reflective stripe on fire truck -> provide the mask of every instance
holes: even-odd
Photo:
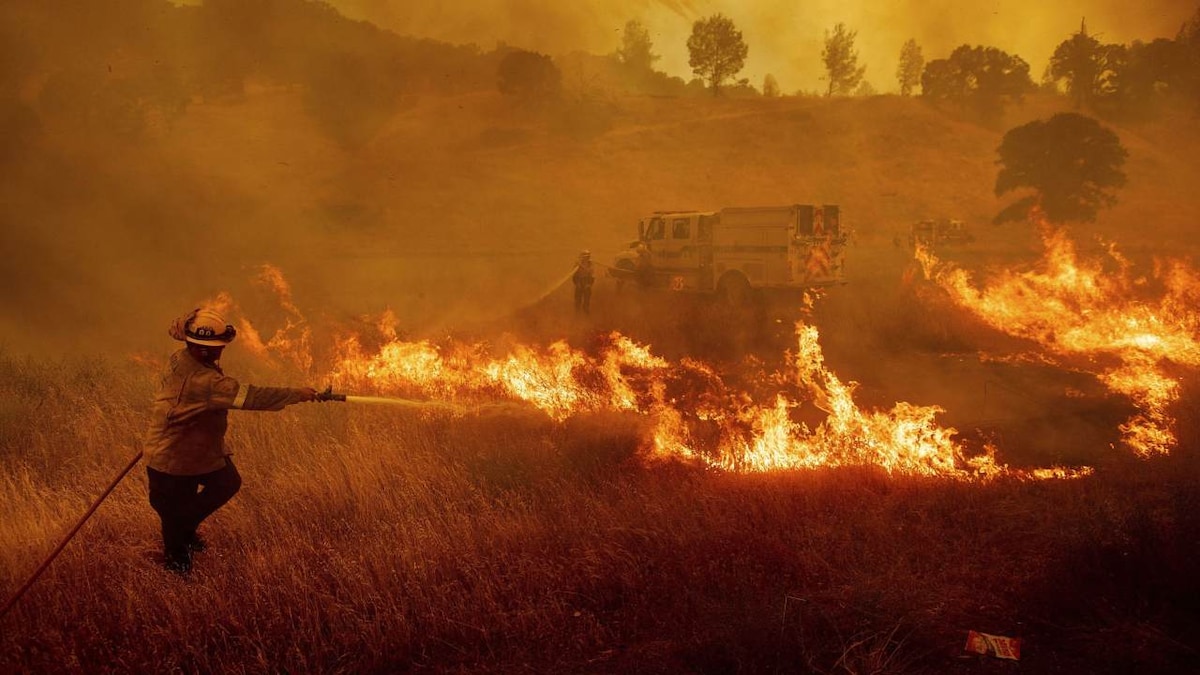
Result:
[[[832,263],[830,251],[828,249],[828,241],[820,245],[813,246],[810,250],[806,268],[810,276],[828,276],[830,272],[830,268]]]

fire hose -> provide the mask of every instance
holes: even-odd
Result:
[[[364,404],[397,406],[425,410],[434,409],[460,415],[470,412],[487,413],[517,414],[519,413],[542,414],[541,410],[516,402],[501,402],[462,404],[443,401],[420,400],[390,397],[350,395],[322,392],[317,396],[330,395],[334,398],[318,398],[317,401],[334,401]]]
[[[67,534],[53,551],[42,563],[22,586],[13,594],[0,611],[0,618],[4,617],[37,580],[108,496],[142,458],[143,454],[140,450],[128,463]]]
[[[50,554],[44,560],[22,586],[8,599],[0,610],[0,620],[4,617],[36,582],[101,505],[143,457],[143,451],[138,451],[78,520]],[[332,387],[328,387],[313,398],[317,402],[341,402],[384,403],[414,407],[444,406],[459,409],[452,404],[436,402],[426,402],[403,399],[392,399],[380,397],[354,396],[333,392]]]

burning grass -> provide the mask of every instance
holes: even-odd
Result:
[[[651,348],[616,332],[597,338],[584,350],[560,340],[542,349],[517,342],[499,353],[486,343],[409,341],[398,338],[395,328],[384,319],[366,347],[359,333],[338,340],[329,376],[338,387],[357,392],[427,399],[465,410],[494,400],[522,402],[560,422],[582,414],[608,411],[641,414],[649,430],[643,453],[664,460],[679,459],[732,472],[844,466],[870,466],[905,474],[984,479],[1006,474],[1028,477],[1083,475],[1090,469],[1053,469],[1050,474],[1011,469],[996,462],[994,448],[986,445],[968,450],[955,439],[957,431],[936,422],[943,408],[898,402],[888,410],[872,410],[855,402],[855,383],[843,381],[826,366],[816,327],[801,322],[796,325],[795,342],[782,367],[774,370],[760,362],[721,368],[687,356],[673,362],[656,355]]]
[[[1082,257],[1065,230],[1046,222],[1037,208],[1029,216],[1042,234],[1044,247],[1041,259],[1028,270],[1003,270],[977,287],[968,271],[939,261],[929,250],[916,251],[926,275],[947,292],[953,301],[993,328],[1033,342],[1057,358],[1090,359],[1088,367],[1111,391],[1131,398],[1139,411],[1121,426],[1124,443],[1141,457],[1168,453],[1175,445],[1174,421],[1167,409],[1179,398],[1180,377],[1173,371],[1179,367],[1193,368],[1200,364],[1200,317],[1194,309],[1200,286],[1195,270],[1178,260],[1158,261],[1152,277],[1136,275],[1130,262],[1110,245],[1104,257]]]
[[[739,475],[674,461],[645,464],[638,455],[651,429],[636,412],[590,412],[559,423],[543,415],[454,415],[439,411],[313,404],[274,414],[235,413],[231,438],[246,488],[205,527],[210,547],[187,582],[162,572],[152,558],[158,532],[140,469],[123,485],[4,623],[0,663],[6,671],[117,670],[153,671],[352,672],[416,669],[488,671],[873,670],[912,672],[965,668],[958,656],[967,628],[1025,638],[1024,670],[1110,672],[1148,662],[1171,668],[1194,662],[1198,626],[1189,608],[1200,574],[1186,541],[1195,541],[1197,464],[1187,451],[1073,481],[1031,482],[1003,478],[982,484],[851,467]],[[13,590],[130,454],[149,393],[148,372],[116,365],[49,364],[0,359],[5,409],[0,587]],[[1190,420],[1179,432],[1195,440]]]
[[[264,269],[260,280],[278,292],[288,320],[270,338],[244,327],[253,355],[274,379],[326,379],[314,364],[328,363],[327,378],[355,393],[410,399],[406,406],[304,405],[275,414],[236,413],[230,440],[247,487],[205,527],[210,546],[187,581],[162,573],[155,559],[157,532],[140,471],[123,486],[7,621],[0,666],[17,671],[87,670],[282,671],[687,671],[944,672],[976,668],[960,658],[967,629],[1023,638],[1023,668],[1035,672],[1096,672],[1195,667],[1200,626],[1190,608],[1200,595],[1200,572],[1189,545],[1200,531],[1195,450],[1200,424],[1185,406],[1195,373],[1181,367],[1163,411],[1171,416],[1178,451],[1140,460],[1127,453],[1111,457],[1094,472],[1055,470],[1050,459],[1025,448],[1032,468],[1006,469],[982,438],[970,441],[939,421],[939,405],[869,405],[828,365],[817,328],[801,321],[780,364],[750,358],[728,367],[686,357],[668,358],[622,333],[594,336],[585,344],[403,339],[387,315],[315,356],[313,334],[282,279]],[[3,429],[1,505],[10,516],[0,528],[0,585],[14,589],[136,447],[154,364],[43,363],[2,358]],[[1050,348],[1030,356],[1048,372],[1062,356]]]

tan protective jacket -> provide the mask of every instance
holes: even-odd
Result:
[[[225,448],[224,438],[227,428],[228,409],[267,410],[278,411],[289,405],[303,400],[304,390],[241,385],[234,378],[227,376],[216,366],[199,361],[185,348],[172,355],[152,404],[150,427],[144,444],[144,456],[150,468],[172,475],[199,475],[223,468],[230,453]]]
[[[594,269],[591,260],[582,260],[577,263],[576,268],[572,276],[573,283],[577,286],[582,285],[591,286],[594,281]]]

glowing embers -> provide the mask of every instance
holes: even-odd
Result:
[[[1142,457],[1168,452],[1175,445],[1174,422],[1167,410],[1179,398],[1179,381],[1168,372],[1171,364],[1193,367],[1200,364],[1200,344],[1197,340],[1200,317],[1193,308],[1200,291],[1195,271],[1178,262],[1158,263],[1152,279],[1135,279],[1128,263],[1112,246],[1102,258],[1082,259],[1063,230],[1050,227],[1037,212],[1030,215],[1041,228],[1045,252],[1034,268],[1026,271],[1002,271],[975,287],[968,272],[937,259],[929,250],[916,251],[927,277],[945,289],[955,301],[994,328],[1014,336],[1034,340],[1055,355],[1088,357],[1089,367],[1110,390],[1129,397],[1141,411],[1121,427],[1124,443]]]

